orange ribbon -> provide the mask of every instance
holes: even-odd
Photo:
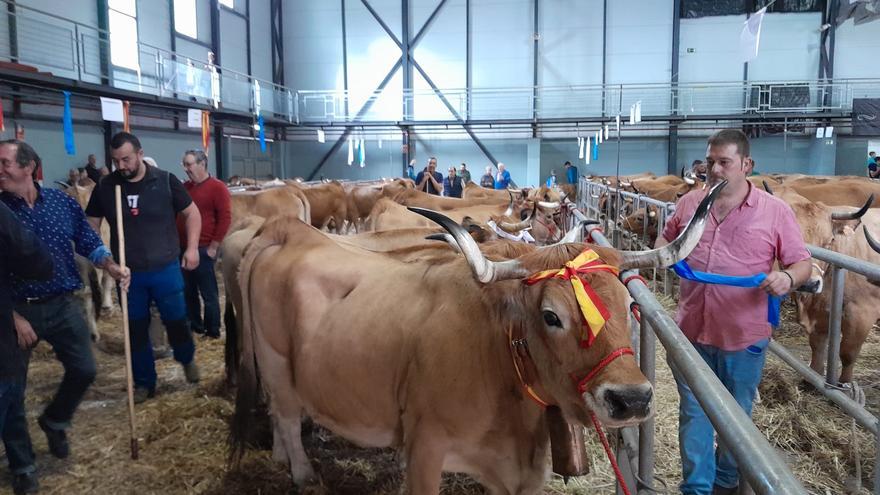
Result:
[[[543,271],[534,274],[523,281],[529,286],[550,278],[557,278],[570,281],[582,314],[584,325],[584,332],[580,344],[582,348],[589,348],[610,318],[610,313],[593,289],[583,278],[584,274],[602,271],[619,275],[619,269],[615,266],[606,264],[593,249],[587,249],[572,260],[567,262],[563,268]]]

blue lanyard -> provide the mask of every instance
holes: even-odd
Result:
[[[766,279],[767,275],[763,273],[759,273],[751,276],[737,276],[714,274],[703,272],[693,271],[684,259],[674,265],[672,267],[676,274],[683,279],[704,283],[749,288],[753,288],[757,287]],[[780,309],[781,303],[784,297],[776,296],[772,294],[768,296],[768,322],[775,327],[779,327]]]

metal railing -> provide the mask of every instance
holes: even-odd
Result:
[[[831,286],[824,289],[832,292],[829,314],[826,375],[822,376],[776,341],[771,341],[768,349],[860,425],[875,436],[874,495],[880,494],[880,419],[838,386],[840,340],[846,271],[851,271],[872,280],[880,280],[880,266],[817,246],[807,245],[812,257],[831,266]],[[672,364],[686,379],[721,437],[726,441],[730,432],[722,431],[730,427],[720,410],[728,407],[723,400],[719,401],[718,382],[711,370],[700,371],[696,374],[708,372],[714,380],[712,384],[702,383],[700,392],[692,382],[694,356],[702,364],[702,360],[678,328],[671,320],[645,284],[638,280],[631,280],[627,288],[640,306],[642,317],[638,347],[642,371],[651,380],[655,372],[654,340],[650,328],[655,330],[666,350]],[[627,203],[618,201],[617,208],[600,209],[597,203],[601,194],[629,197],[634,205],[638,199],[645,205],[657,206],[669,216],[674,210],[674,203],[665,203],[645,198],[582,178],[579,184],[578,209],[574,210],[573,219],[604,218],[606,233],[619,231],[620,225],[608,218],[618,218]],[[633,472],[638,472],[640,480],[651,480],[653,476],[653,422],[647,422],[640,426],[637,447],[632,434],[622,436],[628,450],[637,454],[638,462],[633,462]],[[741,459],[734,450],[734,455],[747,476],[753,462],[765,463],[769,460],[747,455]],[[604,235],[594,230],[589,232],[594,241],[602,245],[613,245]],[[658,233],[662,231],[668,216],[660,216],[658,220]],[[752,488],[761,493],[781,493],[776,491],[764,492],[749,478]],[[667,291],[670,284],[664,279],[663,289]],[[731,400],[730,394],[720,394]],[[778,459],[768,459],[773,462],[782,462]]]

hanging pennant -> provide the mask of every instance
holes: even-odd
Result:
[[[359,164],[362,169],[365,165],[365,143],[364,139],[360,139],[359,144]]]
[[[5,132],[5,123],[4,121],[3,114],[2,99],[0,99],[0,132]]]
[[[579,149],[578,154],[578,158],[580,159],[584,159],[584,138],[580,137],[577,138],[578,142],[578,147]]]
[[[609,125],[607,124],[605,124],[604,129],[604,140],[606,140],[607,141],[609,137]]]
[[[72,119],[72,114],[70,104],[70,91],[63,91],[64,97],[63,129],[64,137],[65,149],[68,155],[75,155],[76,151],[74,139]]]
[[[592,159],[594,160],[598,160],[599,156],[599,148],[598,143],[594,142],[594,144],[592,150]]]
[[[321,129],[317,129],[317,141],[320,143],[325,143],[325,132]]]
[[[615,131],[619,136],[620,128],[620,124],[621,118],[620,120],[620,115],[616,115],[615,121],[616,123],[616,127]]]
[[[640,123],[642,121],[641,102],[642,101],[638,101],[635,106],[635,121],[636,123]]]
[[[21,124],[17,123],[15,125],[15,139],[20,141],[24,141],[25,139],[25,130],[24,128]]]
[[[207,156],[209,151],[210,137],[210,112],[206,111],[202,111],[201,122],[202,127],[201,131],[202,133],[202,146],[204,152]]]
[[[130,114],[130,101],[123,101],[123,132],[130,132],[129,114]]]
[[[635,105],[631,105],[630,111],[629,122],[630,126],[635,124]]]
[[[591,138],[587,137],[585,141],[585,146],[586,150],[585,155],[585,163],[590,165],[591,159],[590,160],[591,152],[590,154],[591,149]]]
[[[260,114],[258,117],[259,133],[259,139],[261,151],[262,153],[266,153],[266,143],[265,138],[264,123],[263,118]]]
[[[349,137],[348,141],[348,145],[347,166],[351,166],[354,160],[354,151],[353,146],[354,148],[353,138]]]
[[[594,141],[596,144],[597,145],[602,143],[602,134],[601,130],[595,133],[595,139]]]

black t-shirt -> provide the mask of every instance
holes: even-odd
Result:
[[[426,180],[425,186],[425,191],[429,194],[439,195],[440,191],[436,188],[430,180]],[[442,174],[436,171],[432,174],[437,183],[442,185],[444,179]],[[427,172],[427,168],[417,175],[415,180],[417,187],[422,180]]]
[[[128,182],[116,171],[102,179],[95,188],[86,209],[86,215],[90,217],[105,217],[111,226],[111,249],[118,262],[118,243],[116,225],[115,196],[115,185],[122,185],[122,205],[127,265],[134,271],[154,271],[178,259],[180,254],[179,241],[176,225],[176,215],[192,203],[190,196],[175,175],[147,165],[144,178],[137,182]]]

